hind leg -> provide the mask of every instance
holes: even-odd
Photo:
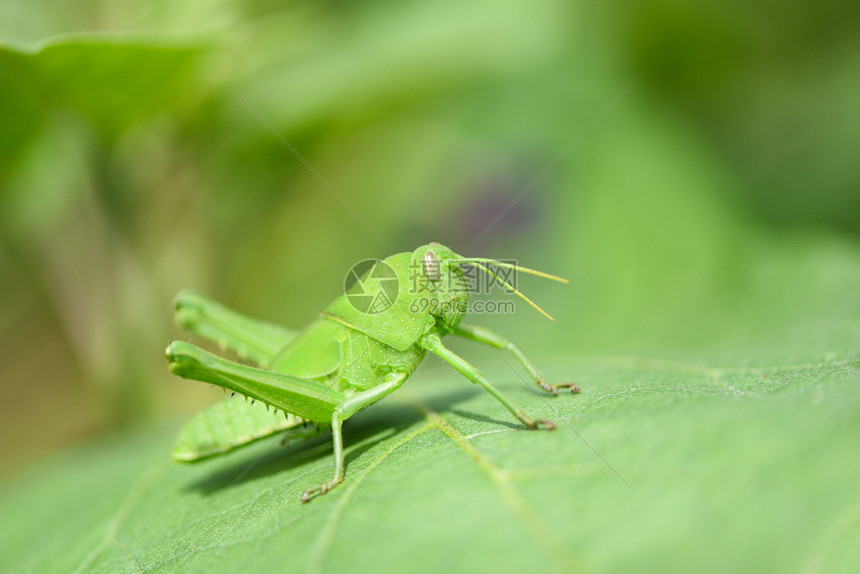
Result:
[[[185,330],[217,343],[221,348],[233,351],[243,359],[247,359],[262,367],[266,367],[269,361],[291,340],[296,336],[297,332],[274,324],[254,319],[234,311],[199,293],[191,290],[182,290],[174,300],[176,322]]]

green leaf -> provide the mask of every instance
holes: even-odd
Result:
[[[532,316],[476,318],[521,329],[508,334],[528,352],[569,345],[563,356],[534,358],[552,380],[576,380],[583,394],[550,397],[535,391],[486,348],[456,346],[529,413],[561,423],[553,433],[523,431],[496,401],[432,359],[404,388],[346,423],[347,477],[342,487],[303,506],[299,494],[331,476],[331,445],[324,437],[282,448],[270,440],[195,466],[173,464],[169,456],[180,422],[101,440],[54,458],[4,484],[0,502],[0,572],[229,571],[372,572],[506,571],[848,571],[860,561],[860,496],[857,489],[860,388],[860,252],[857,245],[818,235],[769,235],[743,210],[770,202],[837,211],[834,220],[849,221],[850,169],[842,165],[857,133],[832,110],[854,110],[855,61],[822,70],[831,83],[807,98],[774,97],[773,74],[762,72],[756,105],[739,115],[737,99],[702,99],[718,118],[779,129],[744,129],[731,147],[764,181],[753,187],[726,182],[720,150],[701,147],[714,136],[697,123],[644,81],[592,130],[586,128],[627,84],[630,70],[603,49],[619,39],[581,11],[560,4],[401,4],[268,7],[201,0],[166,9],[148,3],[129,9],[17,3],[0,5],[0,53],[0,173],[5,241],[0,241],[2,283],[16,286],[1,317],[14,367],[3,381],[25,380],[31,394],[6,398],[34,428],[51,417],[28,409],[28,396],[41,408],[70,396],[80,370],[100,373],[104,356],[121,365],[125,387],[147,389],[149,368],[165,370],[158,334],[170,311],[151,305],[181,277],[203,280],[212,266],[221,292],[277,313],[287,301],[337,288],[346,260],[375,241],[222,83],[225,79],[318,169],[394,240],[453,233],[480,187],[523,189],[578,134],[585,137],[527,198],[553,218],[513,230],[510,241],[573,274],[572,295],[546,290],[557,324]],[[107,229],[128,230],[129,244],[118,243],[101,279],[88,272],[103,234],[67,235],[62,225],[87,230],[75,207],[91,188],[111,218]],[[214,30],[212,55],[202,42],[149,39],[119,30]],[[74,339],[37,326],[57,323],[53,313],[67,317],[61,329],[92,323]],[[96,349],[66,367],[54,347]],[[42,292],[55,292],[57,310],[31,309]],[[616,356],[579,354],[586,343],[597,349],[619,349]],[[63,403],[62,418],[90,420]],[[24,281],[14,275],[18,267],[40,271]],[[10,249],[21,237],[32,243],[18,255]],[[782,129],[797,130],[799,113],[802,137],[781,137]],[[150,199],[125,203],[122,193]],[[189,217],[156,218],[167,210]],[[61,247],[44,258],[42,245]]]
[[[298,571],[302,572],[577,571],[845,571],[860,558],[860,492],[857,488],[860,393],[858,297],[839,291],[856,280],[858,268],[832,251],[811,253],[808,263],[837,258],[840,272],[794,277],[795,293],[816,286],[820,296],[841,296],[812,318],[775,321],[733,362],[682,361],[639,357],[572,355],[541,361],[550,380],[575,379],[583,388],[581,395],[544,396],[484,349],[460,344],[462,354],[476,357],[491,379],[531,414],[560,421],[556,432],[522,430],[498,402],[437,362],[427,366],[392,397],[357,415],[346,424],[347,476],[342,487],[303,506],[299,500],[302,491],[330,477],[332,448],[325,436],[283,448],[268,440],[203,464],[184,466],[169,461],[174,427],[117,437],[66,454],[16,479],[0,501],[0,570],[12,572],[167,572]],[[778,343],[796,339],[803,332],[809,345],[790,343],[798,362],[767,362],[785,356]],[[785,306],[776,299],[776,307],[751,313],[766,318]],[[806,266],[782,267],[782,278]]]

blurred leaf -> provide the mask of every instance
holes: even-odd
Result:
[[[341,488],[304,506],[299,501],[301,491],[329,477],[331,460],[327,438],[282,448],[263,443],[195,467],[170,463],[171,431],[121,437],[68,454],[19,479],[0,500],[0,514],[11,518],[0,525],[0,567],[5,571],[71,572],[164,571],[273,571],[287,567],[296,571],[618,571],[845,571],[856,554],[860,504],[856,481],[860,466],[855,447],[860,439],[860,309],[856,293],[825,314],[774,324],[754,342],[735,337],[749,348],[738,357],[685,362],[627,357],[571,355],[543,363],[550,379],[574,379],[584,387],[581,396],[538,397],[516,374],[495,362],[487,374],[534,415],[564,421],[555,433],[521,431],[497,402],[440,365],[431,366],[389,399],[354,417],[347,426],[347,478]],[[858,267],[844,264],[819,278],[809,273],[793,284],[794,293],[841,297],[840,282],[853,281]],[[774,345],[787,328],[805,335],[809,352],[801,362],[775,361],[785,356]],[[757,304],[756,317],[793,316],[788,309],[798,302],[775,297]],[[807,252],[810,260],[841,259],[840,246]]]
[[[311,54],[296,58],[291,50],[270,52],[267,57],[280,57],[260,70],[251,69],[247,83],[243,80],[241,90],[274,126],[296,130],[314,122],[355,121],[364,117],[394,112],[405,103],[435,101],[458,88],[471,87],[527,70],[530,63],[548,58],[557,50],[564,35],[560,25],[566,15],[562,5],[556,2],[526,3],[508,0],[502,4],[480,0],[473,2],[417,2],[375,5],[354,14],[341,26],[330,26],[329,34],[336,35],[337,41],[327,43]],[[284,28],[261,30],[265,34],[284,34]]]
[[[29,46],[37,45],[47,38],[76,34],[84,31],[88,34],[115,33],[129,35],[139,31],[157,31],[161,35],[169,34],[187,36],[191,34],[198,35],[220,30],[234,24],[237,11],[237,2],[221,0],[190,0],[180,3],[163,0],[131,1],[120,4],[103,0],[81,0],[71,3],[60,0],[5,0],[0,6],[0,40],[18,45]]]
[[[4,193],[4,209],[1,215],[6,233],[13,237],[37,238],[46,236],[72,208],[87,187],[87,154],[90,148],[86,132],[67,122],[48,122],[34,138],[30,148],[20,159]]]
[[[158,110],[163,112],[188,101],[190,94],[186,89],[192,79],[193,67],[202,52],[202,47],[122,36],[91,36],[57,38],[30,50],[0,45],[0,75],[3,79],[3,104],[0,108],[0,121],[9,128],[2,130],[1,149],[21,149],[20,140],[36,131],[45,119],[58,112],[79,115],[105,136],[111,137]]]

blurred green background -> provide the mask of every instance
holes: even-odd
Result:
[[[206,0],[114,3],[4,2],[0,5],[0,428],[3,438],[0,478],[53,450],[123,427],[181,418],[215,397],[208,386],[177,381],[167,373],[162,348],[180,332],[172,323],[171,299],[180,288],[195,287],[246,313],[300,328],[340,292],[345,271],[356,261],[391,253],[228,87],[232,86],[399,252],[436,240],[463,254],[507,258],[572,279],[569,287],[524,278],[519,286],[558,319],[551,324],[520,303],[515,316],[486,316],[475,320],[502,330],[534,355],[607,353],[735,366],[826,361],[834,338],[857,336],[857,317],[856,271],[860,262],[860,108],[859,8],[831,1],[792,5],[765,1],[694,5],[664,0],[649,3],[479,2],[294,2]],[[475,244],[476,238],[578,137],[577,144]],[[817,336],[815,316],[836,317]]]

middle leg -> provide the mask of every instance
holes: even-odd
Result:
[[[408,377],[406,372],[393,372],[385,376],[382,383],[378,386],[350,397],[335,407],[331,416],[331,421],[333,437],[334,459],[334,474],[330,480],[314,488],[306,490],[301,497],[302,502],[306,503],[316,494],[322,495],[332,490],[342,482],[344,477],[344,456],[342,436],[342,425],[345,420],[361,409],[375,402],[399,388]]]
[[[420,343],[423,347],[441,358],[474,383],[479,384],[499,401],[519,420],[530,429],[545,428],[550,431],[556,428],[555,423],[549,420],[533,419],[526,414],[523,410],[504,395],[494,386],[473,366],[454,352],[445,347],[437,333],[430,333],[424,337]]]
[[[553,384],[548,383],[536,367],[514,343],[495,332],[479,326],[459,325],[453,329],[452,334],[471,340],[484,343],[492,347],[509,351],[514,354],[539,387],[556,396],[559,388],[569,388],[572,393],[580,393],[580,387],[572,382]]]

